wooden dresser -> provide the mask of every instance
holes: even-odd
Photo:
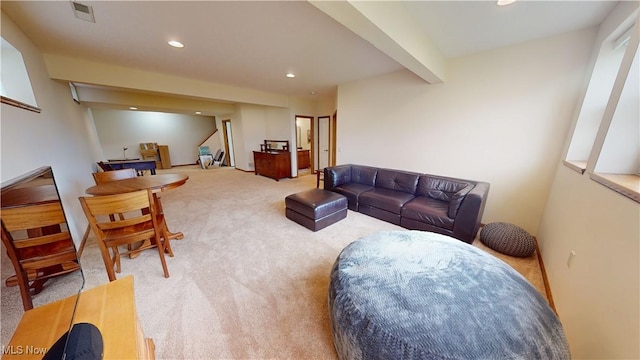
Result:
[[[152,339],[144,337],[137,316],[134,297],[133,276],[128,276],[123,278],[81,293],[74,318],[74,323],[90,323],[96,326],[100,331],[103,339],[104,353],[103,359],[155,359],[155,347]],[[1,359],[42,359],[44,351],[52,346],[59,337],[69,330],[70,321],[76,296],[72,296],[67,298],[26,311],[23,316],[9,344],[4,347],[4,354]]]
[[[278,181],[282,178],[291,177],[291,156],[289,151],[254,151],[254,166],[256,175],[261,175],[272,178]]]
[[[299,150],[301,149],[297,150],[297,155],[298,169],[305,169],[310,167],[310,150]]]

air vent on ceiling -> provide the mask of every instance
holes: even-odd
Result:
[[[92,7],[75,1],[72,1],[71,3],[75,17],[79,19],[95,23],[95,19]]]

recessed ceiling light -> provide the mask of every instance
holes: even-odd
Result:
[[[517,0],[498,0],[496,4],[499,6],[504,6],[509,5],[515,2]]]
[[[316,91],[312,91],[310,94],[312,95],[316,95]]]
[[[288,73],[287,72],[286,77],[291,78],[295,78],[296,75],[292,73]]]
[[[169,45],[178,48],[183,48],[184,46],[184,44],[180,42],[175,40],[172,40],[168,42]]]
[[[130,110],[136,110],[139,108],[135,107],[129,107]]]
[[[196,111],[195,114],[200,115],[203,113],[199,111]]]

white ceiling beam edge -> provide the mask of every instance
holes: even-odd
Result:
[[[80,103],[84,103],[93,108],[114,108],[114,105],[121,105],[120,109],[127,110],[130,106],[134,106],[143,111],[156,111],[189,114],[193,115],[196,109],[206,116],[218,116],[233,113],[235,110],[235,105],[231,103],[224,103],[177,96],[164,95],[155,93],[136,93],[124,90],[99,88],[82,86],[78,86],[77,91]]]
[[[446,59],[431,39],[425,35],[411,15],[401,3],[397,2],[336,1],[308,0],[314,6],[373,45],[381,51],[430,84],[444,83]]]
[[[290,100],[288,96],[251,89],[208,82],[165,74],[157,73],[101,63],[75,58],[51,54],[44,54],[44,58],[49,77],[56,80],[61,80],[70,82],[154,92],[237,103],[245,103],[278,107],[288,107]]]

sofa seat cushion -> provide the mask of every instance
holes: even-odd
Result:
[[[454,219],[448,217],[449,203],[423,196],[419,196],[405,204],[401,212],[401,216],[418,221],[434,225],[435,226],[451,230],[453,229]]]
[[[359,204],[366,205],[385,210],[399,215],[404,204],[405,204],[414,198],[414,195],[399,191],[378,188],[374,188],[361,194],[359,198]]]
[[[347,198],[348,202],[348,206],[350,210],[357,211],[358,209],[358,199],[361,194],[374,188],[373,186],[356,183],[348,183],[336,187],[331,190],[335,192],[343,195]]]

